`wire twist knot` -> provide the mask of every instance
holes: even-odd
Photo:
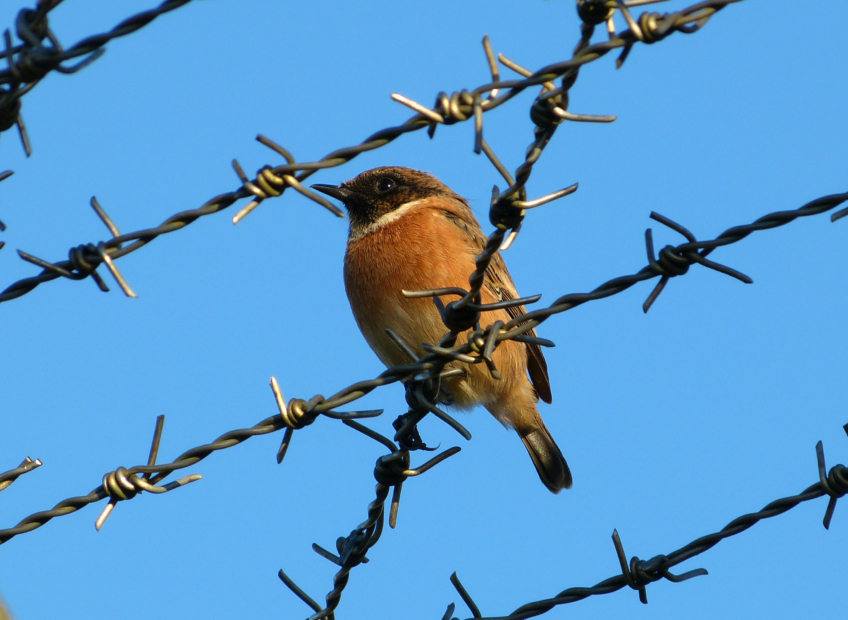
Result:
[[[437,402],[441,387],[441,379],[437,376],[422,380],[410,381],[405,384],[405,398],[408,405],[412,411],[419,412],[428,410],[427,404],[431,404]]]
[[[323,397],[319,395],[315,397],[308,402],[302,399],[291,399],[288,404],[281,412],[282,418],[287,427],[297,430],[312,424],[320,414],[313,409],[319,402],[323,402]]]
[[[288,185],[285,179],[274,174],[269,166],[265,166],[257,172],[256,182],[252,182],[248,180],[243,181],[243,186],[256,197],[262,200],[272,197],[280,197]]]
[[[686,274],[693,261],[685,255],[677,251],[676,247],[667,245],[660,250],[656,261],[651,264],[651,268],[657,273],[663,276],[670,277],[674,277]]]
[[[144,484],[136,475],[132,474],[124,467],[119,467],[114,471],[104,475],[102,484],[104,489],[113,502],[131,499],[144,489]]]
[[[695,569],[679,575],[675,575],[669,571],[669,559],[664,555],[658,555],[646,561],[640,560],[637,556],[633,556],[628,564],[626,555],[617,530],[614,530],[612,537],[621,568],[623,578],[630,588],[639,592],[640,603],[648,604],[646,589],[648,584],[664,578],[677,583],[699,576],[708,575],[707,571],[701,568]]]
[[[530,109],[530,117],[532,122],[540,129],[549,131],[554,129],[563,122],[562,111],[567,110],[569,101],[567,92],[561,92],[554,95],[547,95],[544,93],[535,99]]]
[[[69,250],[69,259],[73,271],[81,278],[89,277],[95,270],[103,261],[102,257],[97,248],[94,244],[89,243],[77,246]]]
[[[476,329],[468,333],[467,341],[473,351],[479,354],[484,350],[487,340],[487,336],[485,330],[481,329]]]
[[[827,477],[822,482],[824,490],[832,497],[840,498],[848,494],[848,469],[840,463],[831,468]]]
[[[645,12],[638,18],[638,22],[641,33],[640,40],[647,44],[652,44],[661,40],[668,36],[672,31],[665,22],[665,15]]]
[[[513,195],[501,197],[499,189],[495,187],[490,205],[489,216],[490,223],[501,231],[510,230],[517,230],[522,224],[525,214],[525,210],[514,205],[516,199]]]
[[[410,464],[410,456],[408,451],[404,450],[390,454],[384,455],[378,458],[375,465],[374,476],[377,482],[385,486],[392,487],[399,485],[406,481]]]
[[[657,581],[663,578],[662,572],[667,569],[667,559],[663,554],[648,561],[641,560],[638,556],[634,556],[630,559],[629,570],[624,575],[629,587],[632,589],[641,591],[649,584]]]
[[[24,9],[19,12],[16,22],[16,35],[24,42],[26,47],[19,55],[16,62],[9,62],[9,70],[17,83],[29,83],[39,81],[57,65],[61,60],[47,61],[47,57],[57,57],[61,52],[54,47],[45,47],[41,42],[50,35],[46,17],[37,22],[39,12],[29,9]],[[11,53],[7,49],[7,54]]]
[[[454,332],[462,332],[474,327],[479,321],[481,315],[480,311],[468,304],[460,306],[457,302],[451,302],[445,306],[442,312],[442,319],[447,328]]]
[[[16,33],[19,38],[31,47],[37,47],[41,45],[42,40],[49,35],[48,22],[47,15],[39,15],[39,11],[25,8],[20,11],[16,19]]]
[[[340,565],[344,568],[351,568],[368,561],[366,557],[367,552],[377,541],[373,539],[375,537],[367,531],[356,529],[347,537],[341,537],[337,539],[336,546],[339,556]]]
[[[449,125],[467,120],[474,115],[474,98],[467,90],[463,89],[462,91],[452,93],[450,96],[445,92],[440,92],[437,96],[434,108],[444,119],[443,123]]]

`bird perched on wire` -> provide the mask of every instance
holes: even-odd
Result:
[[[438,343],[447,330],[432,300],[404,296],[402,290],[425,290],[452,287],[467,288],[469,275],[475,270],[475,257],[484,249],[487,239],[466,200],[428,173],[401,167],[382,167],[367,171],[338,186],[316,184],[311,187],[344,203],[351,219],[344,268],[345,286],[354,317],[367,342],[386,366],[404,365],[410,362],[385,331],[390,328],[420,356],[426,355],[420,343]],[[453,394],[455,407],[468,410],[479,403],[507,427],[517,430],[544,485],[555,494],[573,484],[570,469],[537,410],[536,401],[552,402],[546,363],[539,345],[507,340],[494,349],[493,360],[502,377],[497,381],[483,364],[462,364],[466,375],[444,379],[444,386]],[[502,257],[497,253],[489,266],[481,293],[483,305],[519,297]],[[481,328],[525,313],[523,306],[484,312],[480,320]]]

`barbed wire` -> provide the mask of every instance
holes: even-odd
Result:
[[[339,537],[336,542],[337,555],[316,544],[312,545],[316,553],[340,567],[333,580],[333,588],[326,596],[326,607],[323,608],[310,597],[280,568],[278,575],[285,585],[316,612],[308,620],[318,620],[322,618],[333,620],[335,611],[340,602],[342,593],[347,584],[351,570],[360,564],[368,562],[366,552],[378,542],[382,534],[385,517],[385,503],[391,490],[393,490],[389,521],[390,527],[395,528],[403,483],[410,477],[419,475],[461,450],[458,446],[446,450],[415,469],[410,469],[410,451],[409,442],[420,442],[417,430],[412,429],[396,444],[384,436],[348,418],[344,423],[388,448],[391,453],[378,458],[373,474],[377,482],[375,490],[376,498],[368,507],[368,519],[355,528],[347,537]],[[427,449],[422,444],[418,443],[414,449]]]
[[[378,541],[382,530],[382,509],[390,487],[397,487],[392,513],[396,514],[401,482],[391,485],[389,471],[402,478],[425,470],[458,451],[455,447],[415,470],[408,470],[409,451],[428,448],[419,436],[416,425],[431,412],[468,440],[471,436],[463,426],[437,406],[443,400],[440,379],[465,372],[460,368],[444,369],[449,362],[486,363],[494,374],[491,352],[504,340],[531,341],[545,346],[554,344],[545,339],[525,336],[525,332],[546,319],[587,302],[611,297],[647,279],[662,278],[647,300],[653,302],[667,279],[685,274],[689,265],[697,263],[750,282],[746,275],[703,258],[717,248],[737,242],[755,232],[788,224],[798,218],[828,212],[848,200],[848,193],[822,197],[795,210],[775,212],[746,225],[731,227],[713,240],[698,242],[690,232],[656,213],[651,216],[684,235],[688,241],[675,247],[667,246],[654,259],[650,228],[645,232],[649,264],[635,274],[613,278],[588,293],[565,294],[547,308],[528,312],[505,324],[498,322],[481,331],[478,313],[504,306],[504,302],[484,306],[471,302],[464,306],[478,316],[465,344],[444,345],[446,340],[455,340],[463,326],[457,314],[450,315],[457,301],[441,307],[444,320],[454,326],[439,346],[424,345],[429,354],[419,359],[394,333],[390,334],[413,363],[389,368],[375,378],[354,383],[327,399],[319,394],[307,401],[295,398],[286,404],[274,378],[271,383],[280,413],[261,421],[251,428],[229,431],[210,443],[187,450],[170,463],[155,465],[165,416],[159,417],[147,465],[118,469],[104,476],[103,483],[85,496],[73,497],[56,504],[52,509],[30,515],[11,528],[0,530],[0,545],[16,536],[35,530],[56,517],[68,515],[92,503],[109,498],[109,503],[96,522],[98,530],[118,502],[131,499],[143,491],[164,493],[201,478],[195,474],[161,486],[155,485],[171,473],[192,466],[215,452],[237,445],[250,438],[286,429],[276,460],[282,463],[295,431],[309,425],[322,415],[342,422],[394,449],[376,465],[377,498],[369,507],[369,518],[346,538],[338,557],[343,559],[325,608],[315,608],[313,619],[332,618],[351,569],[364,561],[366,551]],[[360,398],[379,387],[400,381],[404,382],[409,411],[394,422],[397,433],[391,441],[354,421],[383,414],[380,410],[341,412],[333,410]],[[781,514],[798,503],[828,494],[832,497],[825,520],[828,526],[837,498],[846,492],[844,466],[836,465],[826,477],[830,487],[821,482],[816,495],[812,487],[797,497],[804,497],[790,506],[789,498],[778,502],[787,508],[759,518]],[[655,575],[691,557],[684,553],[691,545],[667,557],[677,560],[674,564],[638,564],[634,569],[641,579],[647,574]],[[606,580],[580,598],[627,586]],[[465,295],[463,288],[413,293],[409,296]],[[315,603],[281,571],[280,578],[308,604]],[[723,538],[748,528],[728,533],[729,525],[714,542],[697,553],[703,552]],[[539,295],[507,303],[528,304],[539,299]],[[765,512],[776,510],[773,503],[766,507]],[[497,230],[489,239],[497,237],[503,231]],[[335,555],[318,551],[332,560]],[[566,597],[576,596],[571,589]]]
[[[508,616],[498,617],[516,620],[540,615],[558,606],[593,596],[615,592],[627,586],[639,591],[641,601],[647,604],[646,585],[663,578],[676,583],[707,573],[703,568],[677,575],[670,573],[671,568],[710,549],[724,539],[741,533],[762,520],[780,515],[800,504],[826,495],[830,498],[823,521],[824,528],[829,528],[837,500],[848,493],[848,469],[841,464],[826,468],[822,441],[816,446],[819,481],[798,495],[780,499],[770,503],[757,513],[747,514],[735,519],[718,532],[704,536],[667,555],[659,555],[645,561],[633,556],[628,563],[617,532],[612,535],[622,572],[591,587],[569,588],[550,598],[523,605]],[[327,417],[341,419],[344,423],[389,448],[390,453],[379,458],[374,469],[376,499],[368,507],[368,519],[335,543],[338,556],[314,543],[312,549],[341,568],[334,578],[334,587],[327,596],[325,609],[312,600],[281,568],[278,574],[287,587],[317,612],[309,620],[333,619],[351,569],[367,561],[366,553],[381,537],[385,515],[384,505],[392,489],[390,527],[395,528],[403,482],[409,477],[419,475],[461,450],[459,446],[449,449],[415,469],[409,469],[411,450],[427,449],[413,427],[395,443],[382,435],[356,422],[357,418],[376,417],[384,412],[377,410],[356,412],[324,412]],[[104,476],[103,484],[85,496],[70,498],[56,505],[52,510],[35,513],[12,528],[0,530],[0,545],[15,536],[36,529],[55,517],[70,514],[89,504],[106,498],[110,500],[94,524],[99,530],[118,501],[131,499],[143,491],[164,493],[200,479],[199,475],[188,476],[160,487],[154,483],[174,471],[191,466],[216,451],[235,446],[252,437],[287,429],[287,433],[312,423],[317,416],[303,418],[309,404],[294,398],[286,405],[274,378],[271,383],[281,412],[249,428],[226,433],[211,443],[186,451],[170,464],[155,465],[165,418],[159,415],[147,465],[128,469],[120,468]],[[41,462],[27,458],[18,468],[0,475],[0,492],[19,476],[40,466]],[[476,618],[482,618],[477,606],[454,573],[451,581]],[[395,428],[403,428],[405,417],[415,414],[413,408],[394,423]],[[444,618],[450,618],[456,606],[450,604]]]
[[[226,209],[242,198],[251,198],[250,202],[233,217],[236,224],[268,198],[279,197],[290,187],[339,216],[344,214],[325,198],[302,185],[303,181],[319,170],[340,166],[362,153],[380,148],[405,134],[424,129],[433,137],[438,124],[451,125],[473,119],[475,124],[475,152],[484,152],[510,185],[497,198],[499,210],[530,208],[565,195],[565,190],[528,202],[525,187],[532,169],[559,124],[564,121],[585,122],[611,122],[615,117],[577,114],[568,111],[568,93],[576,81],[581,67],[598,59],[615,49],[623,50],[617,62],[620,67],[636,42],[654,43],[677,31],[688,34],[698,31],[718,10],[742,0],[708,0],[671,14],[644,13],[635,21],[628,7],[667,0],[632,0],[628,3],[609,0],[577,0],[578,13],[583,21],[580,40],[571,59],[531,72],[501,54],[496,62],[488,37],[482,42],[493,81],[471,90],[437,94],[435,107],[430,109],[400,95],[392,96],[418,113],[401,125],[380,130],[358,145],[337,149],[315,162],[298,162],[286,149],[260,134],[256,139],[283,157],[287,163],[276,167],[264,166],[253,180],[249,179],[235,159],[232,163],[242,185],[236,190],[215,196],[199,208],[177,213],[156,227],[121,235],[118,228],[93,197],[90,203],[113,237],[106,241],[78,245],[69,251],[68,260],[50,262],[18,250],[19,257],[44,269],[40,274],[19,280],[0,292],[0,303],[21,297],[43,283],[62,277],[78,281],[91,277],[103,292],[110,290],[96,270],[104,263],[125,294],[134,298],[136,294],[119,272],[114,261],[141,248],[159,236],[180,230],[200,218]],[[531,105],[531,117],[536,126],[534,141],[513,179],[483,138],[483,115],[510,100],[525,90],[538,85],[543,88]],[[589,44],[596,25],[607,23],[609,41]],[[516,80],[501,81],[497,61],[525,77]],[[629,28],[617,34],[614,21],[616,11],[624,16]],[[519,230],[514,228],[503,247],[507,249]],[[166,2],[157,11],[171,10],[177,3]],[[562,77],[562,84],[557,88],[552,81]]]
[[[64,49],[48,24],[48,16],[63,0],[38,0],[35,9],[23,9],[19,11],[15,23],[15,32],[21,43],[14,46],[10,30],[4,31],[6,69],[0,72],[0,134],[16,125],[26,156],[31,155],[31,145],[21,113],[22,97],[29,92],[48,74],[53,71],[65,74],[74,74],[89,65],[105,53],[103,46],[112,40],[133,33],[147,25],[159,16],[187,4],[190,0],[166,0],[158,8],[143,12],[124,20],[108,32],[87,37],[70,48]],[[82,56],[88,56],[73,66],[63,66],[63,63]]]
[[[655,278],[661,278],[642,307],[647,312],[670,278],[685,275],[690,265],[699,264],[749,283],[751,279],[744,274],[706,258],[713,250],[742,240],[754,232],[783,226],[797,219],[827,212],[848,201],[848,192],[818,198],[795,210],[775,212],[762,217],[750,224],[729,228],[713,240],[697,241],[691,231],[654,212],[651,217],[683,235],[688,241],[677,246],[666,245],[655,259],[651,229],[645,231],[648,264],[636,273],[611,279],[587,293],[574,293],[561,296],[549,307],[524,313],[506,323],[498,322],[484,329],[479,328],[479,313],[516,305],[527,305],[538,300],[537,296],[485,305],[469,302],[464,307],[460,305],[470,292],[460,288],[449,288],[426,291],[404,291],[408,297],[433,297],[442,314],[443,321],[450,331],[438,346],[422,345],[429,354],[407,365],[391,367],[373,379],[354,383],[325,400],[319,395],[310,400],[306,411],[316,414],[353,402],[379,387],[413,377],[412,382],[423,385],[437,377],[447,363],[457,361],[469,364],[484,363],[494,371],[491,354],[498,344],[506,340],[518,340],[548,346],[554,345],[550,340],[526,336],[527,332],[551,317],[588,302],[603,299],[620,293],[640,282]],[[501,229],[490,235],[486,251],[478,257],[478,264],[502,235]],[[448,345],[444,343],[471,329],[466,343]],[[460,301],[442,305],[438,297],[448,295],[461,296]],[[435,407],[431,399],[421,404],[423,408]],[[451,426],[460,431],[465,430],[454,421]]]
[[[454,573],[450,580],[472,614],[471,618],[486,620],[521,620],[541,615],[561,605],[572,603],[594,596],[612,593],[627,587],[639,592],[640,601],[644,604],[648,603],[646,589],[648,584],[664,579],[676,583],[707,574],[706,569],[698,568],[679,575],[671,573],[670,569],[712,548],[724,539],[740,534],[763,520],[783,514],[801,504],[827,495],[830,499],[823,520],[824,527],[828,530],[837,499],[848,493],[848,469],[839,463],[828,471],[825,464],[823,445],[820,440],[816,446],[819,481],[797,495],[782,498],[769,503],[758,512],[746,514],[733,520],[719,531],[699,538],[667,555],[658,555],[646,561],[634,556],[628,561],[617,530],[613,530],[612,539],[622,573],[604,580],[591,587],[573,587],[562,591],[552,597],[523,605],[507,616],[485,617],[480,613],[479,608]],[[442,620],[450,620],[456,607],[451,602]],[[848,435],[848,423],[843,428]]]
[[[9,487],[19,477],[41,466],[42,462],[38,459],[34,460],[27,456],[20,464],[19,466],[0,475],[0,491],[2,491]]]
[[[525,313],[505,324],[500,320],[482,330],[479,323],[481,312],[538,301],[538,296],[485,305],[480,304],[478,294],[484,280],[487,266],[502,241],[507,227],[496,221],[497,187],[489,217],[498,228],[489,238],[486,249],[477,259],[478,268],[470,278],[471,291],[455,288],[405,293],[410,297],[432,296],[449,331],[437,346],[422,345],[430,354],[417,360],[413,350],[389,329],[387,334],[414,363],[390,368],[373,380],[355,383],[326,400],[319,394],[308,401],[297,401],[302,419],[313,420],[326,408],[338,407],[358,399],[378,387],[399,381],[404,381],[410,411],[395,422],[397,433],[394,439],[404,445],[406,433],[415,432],[416,424],[431,412],[469,440],[471,436],[463,426],[437,406],[440,396],[440,381],[446,374],[444,368],[450,362],[485,363],[493,377],[500,378],[491,355],[500,342],[513,339],[552,347],[551,341],[524,334],[548,318],[588,302],[618,294],[645,280],[661,277],[642,307],[646,313],[670,278],[686,274],[689,266],[696,263],[749,283],[749,277],[733,269],[706,259],[714,249],[740,241],[756,231],[779,227],[800,218],[829,211],[848,200],[848,193],[819,198],[796,210],[771,213],[748,225],[732,227],[711,241],[697,241],[693,234],[678,224],[656,213],[650,216],[683,235],[688,243],[663,248],[655,259],[651,229],[645,235],[649,264],[637,273],[612,279],[588,293],[563,295],[547,308]],[[848,477],[842,464],[833,467],[826,477],[821,441],[817,447],[821,482],[800,495],[771,503],[758,515],[740,517],[719,533],[699,539],[667,557],[658,556],[646,562],[634,557],[628,567],[617,533],[613,535],[624,575],[604,581],[591,589],[577,588],[562,592],[554,602],[542,601],[521,608],[512,618],[524,618],[538,615],[558,605],[595,595],[613,592],[627,585],[640,591],[640,600],[647,602],[644,586],[661,578],[678,582],[707,572],[698,570],[677,576],[669,572],[670,568],[710,548],[726,537],[740,533],[761,519],[781,514],[798,504],[827,494],[832,497],[823,523],[828,528],[837,498],[848,492]],[[326,607],[322,608],[291,580],[281,569],[279,577],[291,590],[316,612],[308,620],[333,619],[350,569],[359,564],[365,552],[377,540],[364,535],[373,524],[375,507],[373,503],[369,508],[369,520],[352,533],[343,545],[359,544],[363,555],[356,555],[349,564],[336,562],[342,567],[334,580],[334,588],[326,597]],[[476,618],[481,615],[454,575],[452,581]],[[387,492],[378,485],[376,503],[381,511]],[[445,295],[458,295],[461,299],[446,306],[438,299]],[[468,330],[467,343],[455,345],[459,334]],[[284,454],[289,444],[285,438],[279,453]],[[447,620],[454,611],[451,605],[442,620]]]
[[[242,198],[252,199],[233,219],[238,222],[267,198],[280,196],[289,186],[339,215],[338,208],[302,185],[302,181],[320,169],[337,166],[409,132],[427,128],[432,137],[437,125],[475,119],[475,152],[484,153],[508,184],[504,192],[495,186],[490,206],[490,221],[495,227],[469,279],[469,290],[458,288],[404,292],[410,297],[432,297],[448,331],[438,345],[424,345],[427,355],[420,358],[394,332],[389,335],[410,360],[409,364],[390,368],[375,378],[354,383],[326,399],[320,394],[307,401],[295,398],[286,403],[274,378],[271,384],[279,412],[250,428],[227,432],[211,443],[185,451],[171,463],[156,465],[165,416],[159,416],[147,464],[108,473],[98,487],[85,496],[72,497],[20,521],[15,527],[0,531],[0,544],[104,498],[109,500],[95,524],[99,529],[119,502],[131,499],[144,491],[161,494],[201,479],[195,474],[158,486],[166,476],[253,437],[286,429],[276,459],[282,463],[295,431],[311,424],[321,415],[337,420],[387,447],[390,453],[379,458],[374,469],[376,498],[368,505],[368,517],[346,537],[337,539],[335,554],[315,544],[315,551],[339,567],[323,607],[310,598],[281,568],[279,578],[315,612],[310,620],[333,619],[352,569],[368,560],[366,554],[381,538],[389,492],[393,490],[389,522],[395,527],[402,485],[408,477],[421,474],[461,449],[452,447],[415,469],[410,469],[410,451],[429,449],[418,434],[417,424],[431,412],[469,440],[470,433],[437,405],[450,402],[440,379],[465,372],[460,368],[445,369],[450,362],[485,363],[493,377],[499,376],[491,354],[506,339],[551,346],[552,342],[526,333],[550,317],[588,302],[613,296],[645,280],[661,278],[642,306],[646,313],[672,277],[683,275],[696,263],[748,283],[752,280],[743,273],[707,258],[715,249],[740,241],[756,231],[783,226],[797,219],[830,211],[848,200],[848,193],[823,196],[795,210],[774,212],[746,225],[731,227],[713,240],[700,241],[685,227],[655,212],[650,217],[682,235],[687,241],[676,246],[667,245],[655,256],[651,228],[644,233],[649,264],[636,273],[615,278],[588,292],[560,296],[552,305],[480,329],[481,312],[537,302],[540,296],[483,305],[479,296],[489,264],[498,251],[507,249],[521,228],[526,210],[573,193],[576,185],[530,201],[525,187],[535,165],[561,121],[610,122],[615,117],[578,115],[568,112],[568,93],[577,78],[580,67],[620,47],[619,67],[637,42],[653,43],[673,32],[695,33],[717,11],[738,0],[713,0],[670,14],[646,13],[634,20],[628,8],[655,1],[578,0],[578,12],[583,20],[581,38],[571,60],[531,72],[500,54],[499,62],[523,76],[523,80],[501,81],[489,40],[483,39],[493,81],[470,92],[441,93],[433,110],[397,94],[394,98],[418,113],[403,125],[377,132],[360,145],[334,151],[317,162],[299,163],[282,147],[261,135],[258,140],[284,157],[288,164],[274,168],[264,166],[251,181],[236,161],[232,163],[242,184],[238,190],[217,196],[198,209],[177,214],[156,228],[122,235],[95,198],[91,205],[112,234],[110,241],[73,247],[67,261],[51,263],[19,251],[21,257],[44,268],[39,276],[21,280],[0,293],[0,302],[22,296],[43,282],[62,277],[79,280],[91,276],[102,290],[109,290],[95,270],[104,262],[127,295],[135,296],[112,261],[145,245],[160,235],[179,230],[200,217],[223,210]],[[669,569],[766,519],[779,515],[802,503],[828,494],[830,499],[823,523],[828,527],[838,498],[848,493],[848,476],[842,464],[826,470],[821,442],[816,447],[820,480],[799,495],[776,500],[758,512],[740,517],[718,532],[700,538],[674,552],[645,561],[633,556],[629,564],[616,531],[612,537],[623,573],[589,588],[570,588],[551,598],[522,606],[507,618],[530,618],[567,603],[629,587],[639,591],[641,600],[647,603],[646,584],[663,578],[676,582],[707,573],[702,568],[675,576]],[[511,175],[483,137],[483,114],[532,86],[543,87],[531,106],[535,136],[522,164]],[[391,440],[355,420],[382,415],[383,411],[334,411],[383,385],[403,381],[409,411],[394,421],[395,435]],[[25,461],[18,469],[0,475],[0,491],[22,474],[41,463]],[[454,573],[451,580],[476,619],[483,616]],[[607,23],[609,42],[589,44],[596,25]],[[617,34],[613,17],[618,11],[630,28]],[[832,214],[833,222],[848,214],[848,208]],[[457,296],[459,300],[444,304],[440,297]],[[457,345],[458,337],[466,331],[467,341]],[[451,617],[456,606],[450,605],[444,619]]]

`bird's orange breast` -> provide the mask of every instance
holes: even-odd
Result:
[[[445,216],[445,211],[433,208],[420,207],[348,244],[345,260],[345,285],[354,316],[365,338],[386,365],[404,364],[409,362],[385,334],[385,328],[391,328],[421,355],[421,342],[436,343],[446,331],[431,298],[409,299],[403,296],[402,290],[418,290],[448,287],[468,288],[468,278],[474,268],[475,248],[469,246],[467,235]]]

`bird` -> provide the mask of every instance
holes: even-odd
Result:
[[[375,354],[388,367],[410,363],[407,357],[386,332],[391,329],[420,356],[426,355],[422,343],[437,344],[447,330],[432,299],[404,297],[403,290],[429,290],[450,287],[467,288],[469,275],[475,270],[475,258],[483,250],[487,240],[467,201],[429,173],[391,165],[368,170],[339,185],[314,184],[310,187],[344,203],[349,216],[349,232],[344,261],[344,279],[347,296],[357,325]],[[543,483],[553,493],[572,487],[572,476],[565,458],[542,420],[536,405],[539,399],[550,404],[552,399],[546,361],[538,344],[509,340],[499,343],[492,358],[502,378],[497,381],[483,364],[450,363],[448,369],[458,365],[466,369],[463,376],[443,378],[443,386],[453,395],[453,407],[464,411],[480,404],[505,426],[517,431]],[[488,268],[481,294],[482,304],[520,298],[500,253],[496,253]],[[522,306],[483,312],[479,324],[484,329],[498,320],[506,322],[526,312]]]

